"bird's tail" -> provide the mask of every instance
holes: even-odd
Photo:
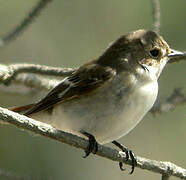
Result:
[[[33,104],[26,105],[17,107],[11,107],[7,109],[21,114],[24,114],[34,106],[34,102]]]

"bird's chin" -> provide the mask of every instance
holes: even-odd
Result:
[[[153,66],[145,65],[144,66],[147,70],[145,72],[146,76],[151,80],[157,80],[159,76],[159,68],[157,66]]]
[[[164,58],[160,61],[158,68],[159,70],[157,76],[158,77],[159,77],[163,70],[169,59],[166,57]]]
[[[153,80],[157,80],[162,72],[167,62],[167,60],[162,60],[161,62],[154,66],[152,65],[148,66],[150,65],[147,65],[143,64],[143,66],[147,69],[146,73],[148,77],[149,75],[149,78]]]
[[[151,66],[144,64],[142,64],[139,68],[139,65],[136,69],[136,73],[137,73],[139,78],[144,81],[144,80],[147,81],[152,81],[157,80],[158,76],[159,68],[157,67]]]

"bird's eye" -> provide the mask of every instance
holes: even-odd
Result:
[[[152,58],[156,58],[159,57],[160,53],[160,50],[156,48],[154,49],[152,49],[149,53]]]

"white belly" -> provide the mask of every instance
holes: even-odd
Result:
[[[122,86],[115,83],[106,90],[102,90],[98,93],[94,95],[75,99],[73,101],[65,102],[56,106],[53,110],[51,114],[44,111],[39,117],[37,113],[30,117],[50,124],[57,128],[77,135],[82,136],[80,131],[83,130],[95,136],[96,140],[100,143],[104,144],[110,142],[119,138],[123,136],[133,129],[150,109],[153,105],[156,99],[158,91],[158,86],[157,81],[151,81],[146,84],[141,85],[137,85],[131,90],[129,96],[128,89]]]

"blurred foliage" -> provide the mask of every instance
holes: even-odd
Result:
[[[135,0],[131,1],[127,0],[93,0],[73,0],[69,1],[61,0],[56,0],[48,6],[30,27],[13,42],[7,46],[0,49],[0,63],[18,63],[23,62],[65,67],[73,67],[78,66],[90,59],[98,57],[108,45],[112,41],[129,31],[142,28],[148,29],[152,29],[152,14],[151,1],[147,0]],[[137,169],[133,175],[128,175],[129,169],[125,172],[121,172],[118,167],[117,163],[101,158],[92,155],[86,159],[81,158],[83,152],[79,150],[43,137],[37,136],[8,125],[0,125],[0,168],[13,171],[19,174],[44,177],[48,177],[56,180],[61,179],[82,180],[87,179],[91,180],[98,179],[132,179],[152,179],[150,180],[160,179],[160,175]],[[119,141],[133,150],[136,154],[153,159],[169,161],[186,168],[185,147],[186,149],[186,133],[185,129],[186,125],[186,116],[185,112],[186,106],[179,106],[175,111],[155,116],[148,114],[140,124],[130,133]],[[161,2],[161,33],[173,49],[186,50],[186,41],[185,37],[186,31],[186,0],[175,1],[165,0]],[[18,24],[29,11],[37,1],[35,0],[26,1],[22,0],[0,0],[0,35],[2,36],[8,32]],[[162,100],[169,95],[175,87],[183,87],[186,93],[185,76],[186,62],[181,62],[174,64],[168,65],[160,79],[160,96]],[[39,97],[31,95],[23,95],[0,92],[0,100],[1,106],[5,107],[26,104],[35,101]]]

